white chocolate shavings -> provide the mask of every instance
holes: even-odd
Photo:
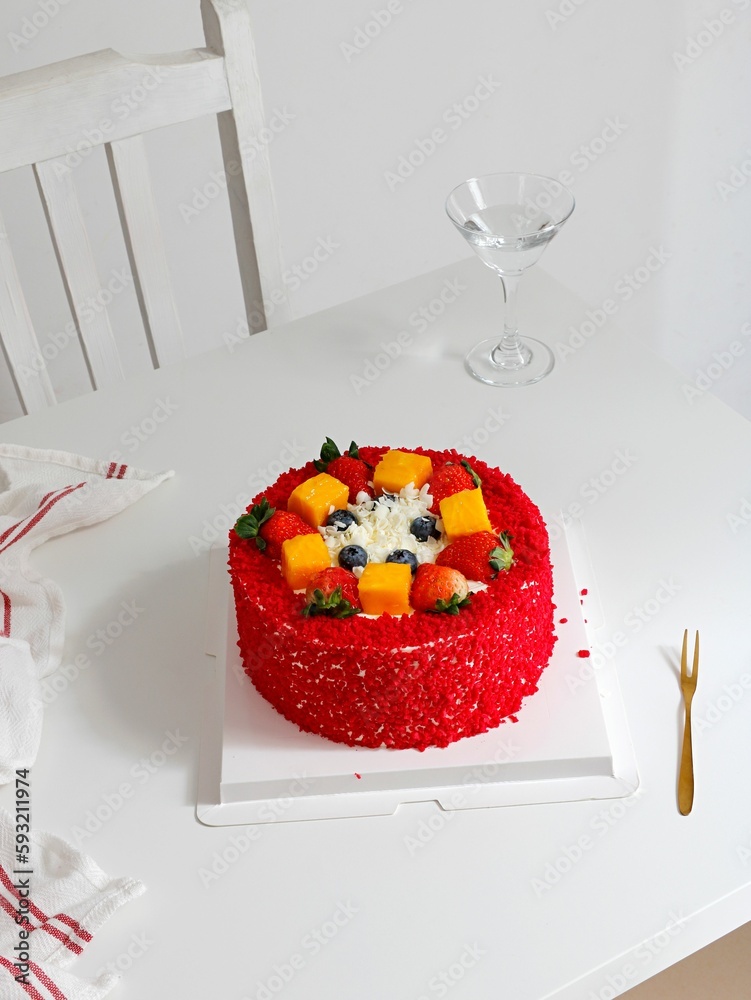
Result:
[[[337,530],[336,526],[323,526],[319,528],[332,558],[332,565],[338,565],[338,555],[341,549],[348,545],[358,545],[366,550],[370,562],[384,563],[388,555],[396,549],[405,549],[415,554],[418,564],[435,562],[437,555],[447,544],[443,538],[438,539],[431,537],[425,542],[418,541],[410,531],[410,525],[415,518],[428,515],[432,500],[427,484],[419,490],[410,484],[401,490],[398,496],[392,498],[383,496],[375,500],[363,493],[357,494],[358,503],[348,505],[348,509],[360,523],[351,525],[344,531]],[[436,528],[441,532],[442,524],[439,518]]]

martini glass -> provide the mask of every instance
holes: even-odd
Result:
[[[539,381],[553,369],[554,357],[548,346],[534,338],[520,336],[516,321],[516,300],[518,283],[525,270],[537,262],[547,245],[571,215],[575,203],[570,191],[556,180],[538,175],[522,173],[497,173],[467,180],[454,189],[448,197],[446,207],[449,218],[487,266],[500,276],[504,292],[505,308],[503,335],[480,342],[466,357],[465,365],[472,376],[487,384],[509,387],[528,385]]]

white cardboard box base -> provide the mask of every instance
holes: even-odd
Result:
[[[261,697],[244,674],[236,643],[235,617],[227,568],[227,548],[212,550],[208,653],[215,657],[215,672],[208,691],[201,752],[197,813],[199,821],[213,826],[390,814],[402,803],[436,800],[444,810],[621,797],[636,791],[638,778],[613,661],[600,664],[576,654],[589,646],[586,629],[596,626],[597,594],[580,525],[550,543],[555,585],[556,621],[558,638],[550,664],[542,675],[538,692],[524,702],[516,723],[507,721],[491,732],[426,751],[352,748],[298,730]],[[579,586],[572,565],[572,556],[577,567]]]

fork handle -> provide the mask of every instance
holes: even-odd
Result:
[[[686,713],[678,788],[678,798],[679,810],[682,815],[688,815],[692,809],[694,793],[694,780],[692,746],[691,707],[689,703],[686,707]]]

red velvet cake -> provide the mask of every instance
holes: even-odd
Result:
[[[259,693],[282,715],[303,730],[352,746],[426,749],[490,730],[520,710],[524,698],[534,693],[554,646],[551,564],[547,531],[538,508],[508,475],[455,451],[407,450],[352,446],[343,457],[328,438],[320,460],[285,473],[253,502],[230,534],[230,568],[235,600],[240,650],[244,668]]]

